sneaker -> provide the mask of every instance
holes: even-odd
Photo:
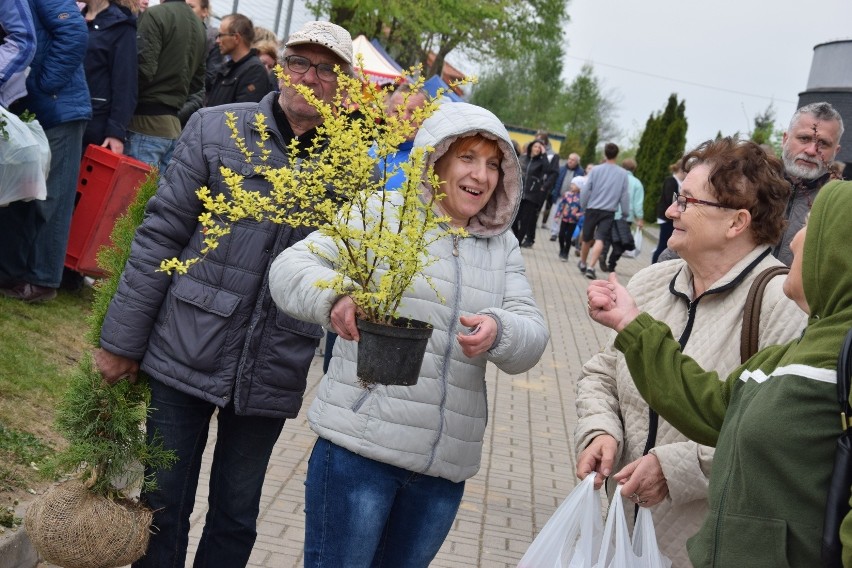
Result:
[[[599,258],[599,267],[602,272],[605,273],[609,272],[608,268],[603,258]]]
[[[558,237],[556,236],[558,235],[551,235],[550,237],[550,241],[556,241]]]
[[[583,273],[586,271],[587,267],[586,263],[579,261],[577,265],[581,273]]]
[[[533,244],[534,243],[529,240],[524,240],[519,246],[523,248],[532,248]]]
[[[592,268],[587,268],[584,273],[587,279],[593,280],[597,279],[595,270]]]
[[[575,256],[578,257],[582,254],[581,253],[580,249],[575,249],[574,252]]]
[[[560,253],[559,255],[559,259],[563,262],[567,262],[568,260],[568,254],[566,253]]]

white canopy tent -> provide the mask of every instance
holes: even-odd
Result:
[[[354,65],[358,67],[359,55],[362,59],[361,67],[364,73],[371,81],[380,84],[385,84],[393,82],[400,78],[402,74],[398,67],[391,62],[363,35],[360,35],[353,40],[353,51],[355,58]]]

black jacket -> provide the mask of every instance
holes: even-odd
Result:
[[[550,194],[545,185],[550,169],[550,163],[545,153],[532,157],[529,152],[522,157],[521,164],[524,185],[523,192],[523,200],[531,202],[541,206]]]
[[[90,92],[93,115],[84,134],[83,143],[100,145],[106,137],[112,137],[125,141],[126,128],[133,114],[137,99],[137,62],[136,17],[126,8],[110,3],[108,7],[87,23],[89,32],[87,50],[84,64],[87,83]]]
[[[207,94],[206,106],[210,107],[239,102],[258,102],[269,92],[273,90],[269,78],[269,74],[265,67],[258,57],[256,49],[251,49],[249,53],[238,61],[230,61],[224,64],[218,72],[211,88]]]
[[[672,174],[664,180],[660,197],[656,207],[656,215],[658,219],[666,219],[665,212],[672,203],[676,193],[678,193],[679,185],[678,181]]]

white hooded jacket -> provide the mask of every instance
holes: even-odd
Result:
[[[499,184],[486,207],[469,222],[467,238],[444,237],[433,244],[428,252],[438,259],[424,270],[444,299],[443,303],[422,276],[417,278],[401,304],[400,315],[428,322],[434,326],[416,386],[361,386],[356,375],[357,343],[338,338],[327,374],[323,378],[307,415],[311,428],[320,436],[359,455],[416,472],[460,482],[478,472],[487,417],[485,366],[488,360],[510,375],[525,372],[537,363],[550,337],[542,315],[534,302],[517,241],[509,229],[520,201],[521,186],[518,162],[506,129],[490,111],[464,103],[445,103],[423,124],[414,145],[434,147],[427,160],[432,165],[457,138],[477,134],[497,140],[503,155]],[[328,326],[331,309],[338,296],[335,292],[318,288],[313,283],[332,276],[332,266],[308,249],[312,244],[332,257],[337,254],[332,240],[316,232],[278,257],[269,272],[272,295],[280,309],[296,318]],[[498,339],[487,353],[472,359],[465,356],[454,337],[463,329],[459,316],[484,313],[498,320]]]

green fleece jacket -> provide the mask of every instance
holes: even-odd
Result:
[[[203,24],[184,0],[163,0],[159,5],[153,6],[140,15],[137,26],[138,58],[138,101],[136,114],[147,115],[167,114],[172,111],[176,116],[190,94],[201,90],[204,86],[206,46],[206,32]]]
[[[840,431],[836,398],[836,363],[843,338],[852,325],[852,257],[848,253],[848,244],[852,239],[852,225],[848,221],[848,211],[852,210],[852,182],[826,184],[813,205],[804,246],[802,280],[811,315],[801,338],[788,344],[763,349],[722,382],[682,353],[667,326],[642,313],[616,337],[615,347],[622,351],[638,389],[652,408],[687,436],[699,443],[717,447],[709,489],[710,512],[701,529],[688,543],[690,559],[696,567],[812,567],[820,565],[820,545],[827,488],[832,469],[835,443]],[[846,518],[841,529],[844,565],[852,566],[852,518]]]

